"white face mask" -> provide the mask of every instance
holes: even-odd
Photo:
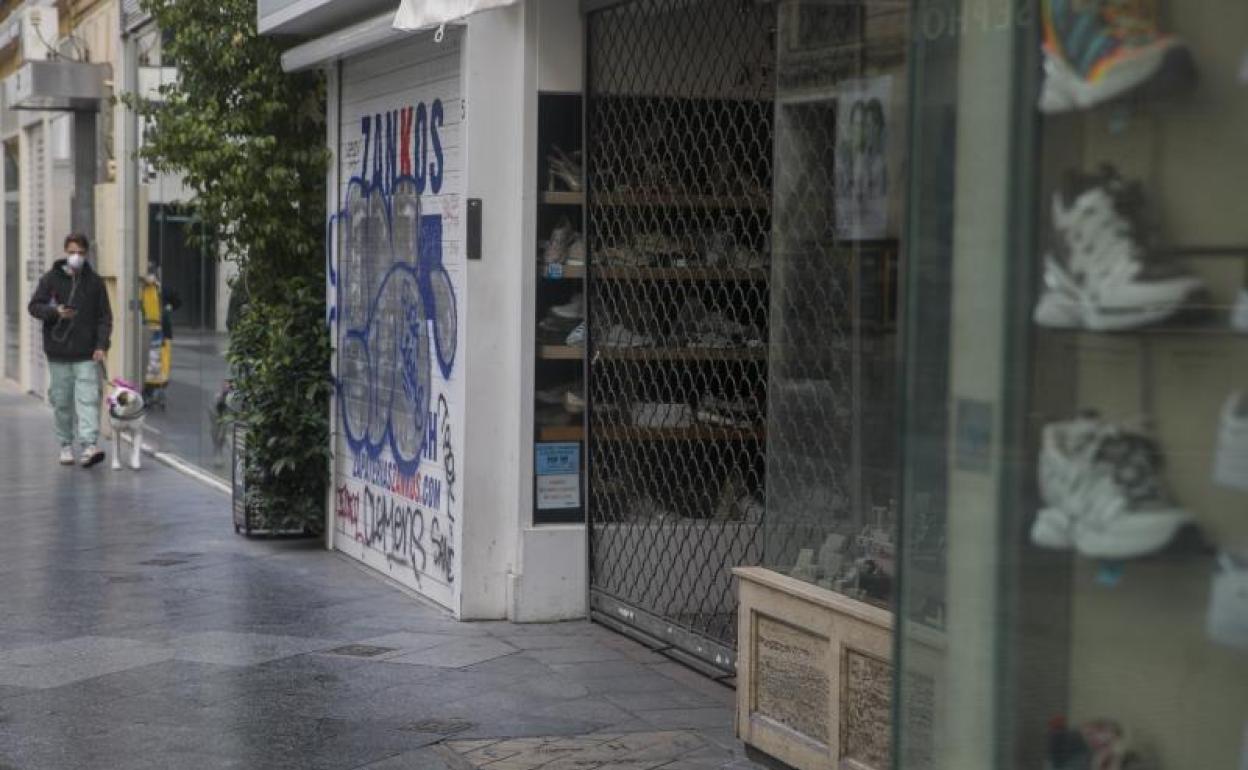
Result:
[[[67,264],[69,268],[76,271],[82,268],[85,259],[83,254],[79,253],[72,253],[67,255]]]

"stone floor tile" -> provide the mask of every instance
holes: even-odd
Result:
[[[499,640],[487,638],[479,639],[472,638],[447,642],[436,646],[388,658],[389,663],[405,663],[442,668],[462,668],[487,661],[517,652],[516,648]]]
[[[0,652],[0,684],[43,689],[57,687],[166,660],[172,657],[172,651],[166,647],[132,640],[101,637],[82,637],[43,645],[31,646]]]

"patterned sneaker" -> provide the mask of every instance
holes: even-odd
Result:
[[[60,448],[59,463],[62,465],[73,465],[75,461],[74,451],[72,445],[67,445]]]
[[[1170,502],[1163,490],[1161,452],[1150,438],[1089,416],[1049,425],[1044,428],[1039,480],[1045,507],[1040,511],[1031,531],[1031,540],[1040,547],[1065,549],[1074,548],[1083,555],[1095,559],[1124,559],[1144,556],[1163,550],[1192,519],[1191,514]]]
[[[1138,184],[1125,182],[1112,167],[1103,167],[1097,175],[1069,174],[1061,190],[1054,195],[1052,210],[1055,252],[1045,256],[1045,288],[1033,316],[1038,325],[1051,328],[1081,328],[1099,331],[1116,331],[1132,329],[1167,320],[1188,306],[1206,288],[1197,277],[1168,267],[1146,263],[1141,230],[1143,195]]]
[[[1175,37],[1161,34],[1147,0],[1045,0],[1043,4],[1043,44],[1045,78],[1039,105],[1042,112],[1055,113],[1091,107],[1141,89],[1166,90],[1190,85],[1195,79],[1195,66],[1186,45]]]
[[[105,452],[94,445],[86,446],[83,451],[79,461],[82,467],[87,468],[93,467],[101,462],[105,459]]]

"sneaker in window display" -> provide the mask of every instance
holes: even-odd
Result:
[[[573,320],[580,320],[584,318],[584,295],[581,293],[576,293],[566,304],[556,305],[550,308],[551,315],[564,319]]]
[[[1155,16],[1142,0],[1044,0],[1042,7],[1044,80],[1038,108],[1046,114],[1088,108],[1143,90],[1157,92],[1182,89],[1194,83],[1196,70],[1190,51],[1180,39],[1161,33]]]
[[[1248,333],[1248,288],[1240,290],[1231,312],[1230,322],[1233,329],[1240,332]]]
[[[558,223],[552,231],[543,251],[543,263],[548,264],[562,264],[566,262],[570,247],[576,235],[570,221],[565,216]]]
[[[1221,486],[1242,491],[1248,492],[1248,394],[1238,391],[1229,397],[1221,412],[1214,461],[1214,481]]]
[[[1216,643],[1248,651],[1248,555],[1237,556],[1229,552],[1221,552],[1219,556],[1210,594],[1206,625],[1209,638]]]
[[[1164,549],[1193,520],[1191,514],[1174,504],[1165,493],[1162,476],[1163,462],[1160,450],[1151,438],[1091,416],[1045,426],[1039,466],[1039,484],[1044,504],[1031,528],[1031,541],[1038,546],[1057,549],[1074,549],[1088,558],[1114,560],[1143,557]]]
[[[1138,183],[1127,183],[1108,165],[1095,175],[1068,174],[1062,189],[1055,193],[1052,204],[1054,250],[1044,257],[1044,289],[1034,312],[1035,322],[1042,327],[1102,331],[1123,331],[1162,322],[1189,308],[1206,290],[1200,279],[1173,266],[1153,264],[1146,259],[1142,220],[1143,195]]]

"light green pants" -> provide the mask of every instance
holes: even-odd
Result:
[[[75,417],[77,426],[77,438],[81,446],[91,446],[97,443],[99,430],[101,387],[98,364],[93,361],[70,363],[49,362],[50,382],[48,397],[54,411],[56,436],[62,447],[71,445],[74,441]]]

